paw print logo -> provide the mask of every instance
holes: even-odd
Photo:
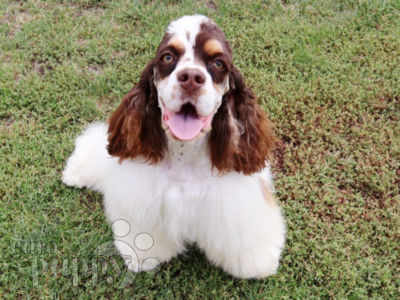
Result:
[[[114,242],[111,241],[103,244],[96,248],[94,254],[105,257],[121,256],[124,260],[125,264],[130,272],[125,271],[122,275],[123,270],[119,270],[118,274],[120,278],[118,288],[124,288],[132,283],[136,272],[144,271],[148,273],[155,274],[160,270],[160,262],[157,258],[151,257],[146,257],[146,251],[148,251],[154,246],[154,239],[150,234],[142,232],[136,235],[133,240],[129,240],[131,229],[130,223],[123,219],[118,219],[112,223],[111,227],[114,238]]]
[[[125,258],[127,266],[130,271],[138,272],[143,271],[155,273],[158,272],[160,263],[159,260],[153,257],[146,257],[144,252],[148,251],[153,247],[154,243],[153,237],[149,234],[144,232],[138,234],[134,237],[133,242],[134,247],[130,247],[130,241],[126,239],[129,235],[131,230],[130,223],[123,219],[119,219],[114,221],[111,227],[113,234],[115,238],[115,244],[118,249],[123,257]],[[140,255],[133,249],[135,248],[140,251]]]

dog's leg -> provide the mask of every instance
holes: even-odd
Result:
[[[222,182],[218,186],[224,190],[214,194],[224,195],[222,199],[213,199],[207,203],[209,208],[203,217],[204,224],[202,237],[197,241],[199,245],[205,252],[210,261],[221,267],[227,272],[238,278],[262,278],[274,274],[278,268],[280,256],[285,241],[285,224],[279,207],[274,200],[268,184],[257,176],[249,177],[235,175]]]
[[[74,151],[68,160],[65,168],[62,174],[62,180],[66,185],[80,187],[78,188],[86,187],[101,191],[103,186],[104,181],[107,174],[106,172],[109,161],[115,159],[110,157],[106,151],[107,137],[107,128],[106,124],[100,123],[94,123],[87,128],[75,141],[75,147]]]
[[[112,223],[112,229],[115,239],[114,243],[123,258],[129,270],[133,272],[150,271],[157,271],[161,263],[166,262],[184,250],[184,246],[173,242],[172,240],[168,239],[167,234],[160,228],[147,228],[140,226],[142,229],[135,225],[133,220],[128,221],[125,219],[118,219]]]
[[[123,165],[118,165],[114,166],[114,173],[121,175],[113,181],[108,184],[112,184],[112,188],[108,188],[104,196],[105,211],[113,233],[116,247],[120,253],[130,271],[136,272],[145,271],[156,270],[160,263],[166,262],[186,249],[183,241],[176,238],[169,233],[161,198],[163,197],[162,189],[156,190],[152,189],[152,183],[154,179],[159,185],[161,180],[156,180],[149,174],[155,174],[146,164],[138,164],[131,169]],[[124,176],[124,168],[129,175],[131,176]]]

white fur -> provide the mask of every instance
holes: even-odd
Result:
[[[251,176],[246,176],[233,171],[221,176],[212,170],[206,147],[208,135],[194,141],[183,143],[169,139],[169,156],[157,165],[150,165],[139,159],[118,162],[118,158],[109,156],[106,151],[107,137],[107,125],[99,123],[90,126],[82,135],[77,138],[75,150],[67,162],[62,179],[66,185],[92,188],[104,194],[104,202],[107,219],[111,224],[120,219],[127,221],[130,226],[129,234],[122,237],[116,236],[116,246],[125,259],[130,271],[149,270],[156,267],[158,262],[165,262],[185,250],[186,243],[195,243],[204,251],[210,261],[236,277],[243,278],[260,278],[276,273],[284,242],[285,228],[280,209],[277,205],[272,205],[265,200],[261,189],[260,176],[268,182],[272,191],[272,180],[269,168]],[[143,251],[136,247],[134,240],[141,233],[149,233],[155,242],[149,250]],[[126,231],[126,222],[121,222],[121,231]]]

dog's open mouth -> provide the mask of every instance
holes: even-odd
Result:
[[[181,107],[180,111],[175,113],[168,110],[164,104],[163,121],[167,125],[174,136],[175,137],[180,140],[191,140],[197,137],[201,133],[203,129],[207,129],[210,125],[213,114],[206,117],[200,116],[198,115],[195,107],[191,103],[186,103]]]

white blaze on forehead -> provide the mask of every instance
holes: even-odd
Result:
[[[170,23],[167,29],[167,33],[171,34],[175,34],[187,40],[193,44],[195,43],[195,39],[200,30],[200,25],[205,22],[210,22],[210,19],[205,16],[201,15],[194,15],[190,16],[184,16]]]
[[[194,50],[193,48],[195,44],[197,34],[200,32],[200,28],[201,24],[206,22],[210,22],[210,19],[205,16],[201,15],[193,15],[191,16],[184,16],[170,23],[166,31],[167,33],[179,38],[179,39],[185,46],[185,53],[183,59],[189,58],[194,61]]]

